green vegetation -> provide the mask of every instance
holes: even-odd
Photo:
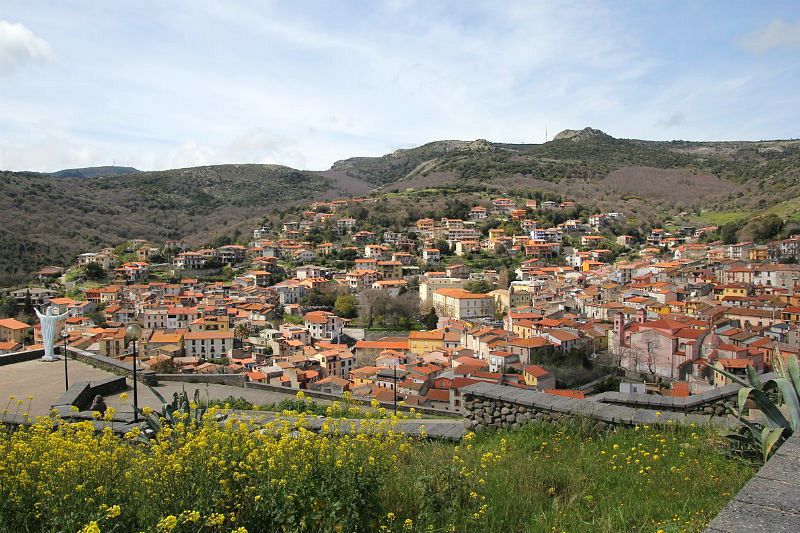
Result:
[[[255,404],[244,398],[230,396],[223,400],[212,400],[207,403],[208,407],[214,407],[222,409],[245,410],[250,410],[283,413],[295,415],[300,414],[308,414],[333,418],[376,418],[370,412],[363,410],[362,402],[354,400],[347,393],[342,399],[329,406],[318,404],[310,398],[301,393],[296,398],[286,399],[276,403],[260,404]]]
[[[0,232],[0,285],[23,281],[37,268],[50,264],[71,264],[78,254],[138,238],[160,241],[167,239],[185,239],[202,243],[218,235],[249,235],[257,217],[267,209],[288,206],[301,201],[307,201],[331,189],[331,183],[320,175],[272,165],[221,165],[113,176],[79,178],[59,177],[29,173],[0,172],[0,209],[9,215]]]
[[[746,380],[716,367],[711,368],[741,386],[738,397],[738,406],[732,410],[742,425],[738,432],[726,435],[731,444],[732,455],[765,463],[777,449],[784,442],[800,427],[800,366],[796,357],[790,357],[786,361],[776,349],[776,377],[763,383],[753,367],[746,366]],[[748,401],[752,398],[761,414],[760,421],[751,421],[748,417]]]
[[[180,238],[195,244],[245,242],[257,222],[272,226],[299,203],[323,198],[367,193],[376,186],[383,187],[375,195],[390,193],[375,204],[355,206],[343,212],[360,220],[360,228],[372,231],[400,230],[421,216],[465,218],[470,206],[485,195],[509,194],[518,197],[573,199],[603,210],[626,209],[642,228],[688,209],[713,209],[699,219],[721,225],[741,219],[752,213],[773,214],[792,221],[800,221],[800,203],[792,199],[800,197],[800,141],[738,142],[656,142],[614,139],[599,132],[537,145],[517,145],[485,142],[440,141],[377,158],[355,158],[337,162],[329,172],[309,172],[271,165],[222,165],[113,176],[62,178],[31,173],[0,172],[0,209],[11,216],[0,230],[0,285],[25,281],[34,269],[49,264],[70,264],[78,253],[140,237],[157,241]],[[589,205],[581,205],[575,212],[557,211],[535,214],[542,222],[557,223],[564,217],[584,215]],[[331,226],[314,229],[308,239],[313,243],[332,238]],[[712,211],[724,205],[724,212]]]
[[[0,433],[0,529],[32,531],[190,531],[195,532],[252,531],[321,532],[347,531],[442,532],[611,532],[700,531],[754,472],[747,464],[726,458],[722,440],[711,430],[688,427],[636,427],[608,433],[594,431],[592,424],[575,422],[561,426],[532,424],[512,433],[468,434],[458,446],[443,442],[418,441],[391,431],[393,419],[368,421],[370,432],[357,435],[320,435],[279,422],[263,426],[245,422],[216,423],[214,408],[197,424],[187,414],[181,423],[164,428],[147,443],[115,437],[109,428],[98,433],[89,422],[54,427],[48,419],[30,428]],[[346,421],[331,421],[325,431],[333,432]]]

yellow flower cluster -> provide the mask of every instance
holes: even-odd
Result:
[[[199,425],[186,418],[172,426],[166,425],[149,443],[115,436],[110,425],[98,433],[93,423],[58,424],[45,417],[33,425],[0,435],[0,525],[21,531],[54,530],[93,532],[108,529],[170,531],[341,531],[377,529],[384,517],[380,510],[380,488],[382,481],[396,474],[399,454],[410,454],[411,439],[396,430],[398,418],[358,420],[360,433],[350,434],[354,420],[329,420],[325,432],[317,433],[305,429],[302,417],[263,423],[228,420],[223,425],[215,421],[216,412],[213,408]]]

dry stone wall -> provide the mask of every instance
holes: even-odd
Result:
[[[658,424],[689,424],[731,426],[735,424],[735,420],[730,417],[660,410],[653,408],[632,407],[563,397],[526,389],[483,383],[479,383],[462,388],[464,424],[466,429],[478,431],[486,429],[515,429],[532,421],[555,422],[571,418],[591,419],[598,428],[603,429],[618,425],[628,426]]]

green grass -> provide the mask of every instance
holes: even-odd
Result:
[[[695,217],[691,218],[696,223],[712,225],[722,225],[740,220],[758,217],[770,214],[774,214],[787,221],[800,221],[800,198],[794,198],[777,204],[766,209],[757,211],[747,210],[718,211],[714,212],[705,212]]]
[[[771,207],[765,210],[762,214],[775,214],[788,221],[800,221],[800,198],[793,198],[793,199],[782,202]]]
[[[754,213],[750,211],[741,210],[743,211],[727,211],[705,212],[693,219],[699,223],[711,225],[722,225],[749,217]]]
[[[586,424],[574,423],[561,427],[533,423],[517,432],[480,434],[470,449],[463,442],[456,453],[465,463],[453,468],[453,445],[437,442],[421,444],[409,463],[401,469],[401,476],[386,488],[385,500],[393,502],[397,517],[426,516],[424,494],[436,493],[425,483],[447,492],[448,483],[461,467],[476,471],[485,452],[497,453],[503,439],[507,442],[502,459],[488,470],[483,491],[488,508],[481,527],[472,531],[499,532],[657,532],[700,531],[753,474],[751,467],[727,458],[723,452],[723,441],[714,431],[698,428],[620,429],[610,434],[593,433]]]

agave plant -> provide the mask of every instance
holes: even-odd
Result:
[[[739,430],[725,436],[731,441],[734,453],[749,458],[756,457],[765,463],[778,447],[800,427],[800,368],[797,358],[793,356],[784,360],[777,348],[773,357],[775,377],[763,383],[754,368],[750,366],[746,367],[747,381],[724,370],[711,366],[714,370],[742,386],[738,394],[737,406],[729,408],[742,424]],[[759,421],[752,421],[745,417],[747,403],[751,397],[760,413]]]
[[[193,400],[191,402],[187,393],[184,389],[181,394],[175,393],[174,392],[172,402],[162,402],[161,412],[151,412],[142,414],[146,427],[141,435],[141,440],[148,442],[159,433],[165,424],[170,425],[174,425],[179,422],[190,423],[188,424],[199,425],[202,421],[207,409],[200,404],[199,390],[195,390]]]

